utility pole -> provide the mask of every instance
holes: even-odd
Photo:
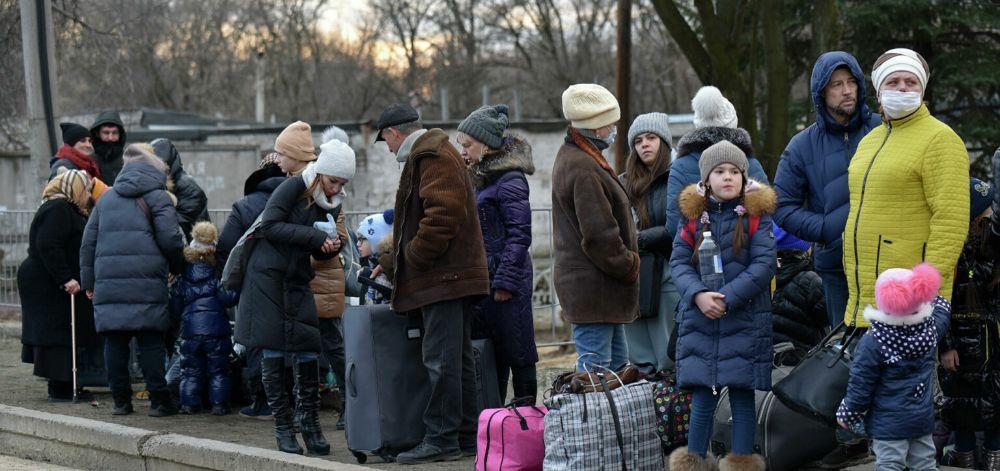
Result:
[[[623,172],[631,143],[627,142],[627,132],[631,118],[630,100],[631,56],[631,24],[632,0],[619,0],[617,10],[616,65],[616,93],[621,113],[621,119],[617,126],[617,136],[615,146],[615,164],[617,172]]]
[[[55,94],[56,66],[54,50],[55,42],[52,25],[51,10],[51,0],[20,0],[20,7],[25,83],[29,121],[29,142],[36,193],[40,194],[49,173],[48,163],[51,156],[55,154],[60,139],[57,135],[55,118],[56,114],[56,98]]]
[[[264,57],[266,52],[262,49],[257,53],[255,65],[255,121],[259,123],[264,123],[265,119],[265,78],[266,70]]]

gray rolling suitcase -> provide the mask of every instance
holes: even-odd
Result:
[[[497,373],[495,352],[491,341],[487,339],[477,339],[472,341],[473,353],[475,361],[477,400],[477,408],[479,412],[485,409],[502,407]]]
[[[429,381],[422,359],[421,347],[423,334],[419,314],[403,316],[391,311],[389,305],[348,306],[343,317],[346,369],[346,430],[348,447],[359,463],[366,463],[368,454],[376,455],[388,462],[394,460],[395,455],[419,444],[424,436],[423,411],[429,397]]]

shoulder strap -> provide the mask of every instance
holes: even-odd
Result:
[[[147,202],[145,201],[144,196],[139,196],[141,197],[136,198],[136,202],[146,217],[151,229],[155,231],[155,227],[153,221],[153,217],[151,209]]]
[[[681,236],[690,246],[694,247],[696,242],[697,227],[698,221],[692,218],[681,228]]]
[[[629,471],[626,462],[626,457],[624,445],[624,439],[621,424],[617,407],[603,372],[597,372],[596,375],[602,385],[604,393],[608,401],[615,429],[617,443],[620,451],[621,461],[621,471]]]
[[[749,231],[748,229],[749,238],[752,239],[752,238],[759,227],[761,217],[758,215],[751,215],[749,218]]]

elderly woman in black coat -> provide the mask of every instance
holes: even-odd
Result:
[[[28,256],[18,269],[18,287],[22,309],[22,361],[34,364],[34,375],[48,379],[48,399],[53,402],[67,402],[73,398],[71,309],[71,297],[75,297],[76,316],[75,333],[78,352],[91,350],[101,345],[94,326],[92,303],[84,296],[78,296],[81,291],[80,282],[79,249],[87,218],[92,206],[91,191],[93,182],[86,172],[79,170],[64,171],[53,178],[43,190],[43,202],[36,212],[29,230]],[[91,400],[90,393],[81,389],[77,399]]]
[[[264,349],[261,364],[263,384],[275,422],[275,435],[280,452],[303,453],[295,437],[292,407],[284,385],[284,356],[291,352],[295,359],[295,378],[298,403],[295,409],[300,416],[303,439],[311,454],[328,454],[330,447],[323,436],[318,417],[318,354],[321,350],[319,323],[314,299],[309,284],[314,275],[310,262],[310,255],[322,261],[336,256],[346,241],[339,239],[333,227],[325,232],[314,225],[337,217],[345,194],[342,187],[354,176],[355,164],[354,151],[347,145],[336,140],[322,145],[319,159],[307,166],[301,174],[287,179],[274,190],[261,215],[261,222],[255,232],[243,282],[236,323],[236,341],[246,347]]]

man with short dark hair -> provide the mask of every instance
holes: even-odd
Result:
[[[811,78],[813,104],[817,115],[816,122],[793,137],[782,154],[774,181],[778,196],[778,206],[774,218],[774,223],[798,238],[812,243],[815,269],[822,279],[829,321],[832,328],[840,324],[844,318],[848,297],[848,286],[843,264],[842,236],[848,217],[850,202],[848,183],[848,167],[860,140],[882,122],[867,106],[864,74],[855,58],[844,51],[831,51],[821,55],[814,66]],[[823,467],[835,469],[851,466],[868,458],[867,442],[854,439],[838,428],[838,441],[842,444],[823,459]]]
[[[398,313],[420,310],[423,318],[424,335],[422,347],[424,364],[428,370],[431,394],[424,413],[425,437],[420,445],[397,456],[398,464],[413,464],[452,460],[475,454],[477,409],[474,361],[471,340],[471,307],[474,300],[490,292],[485,250],[471,178],[458,152],[441,129],[424,130],[416,111],[409,105],[395,104],[384,110],[378,121],[376,141],[384,140],[399,162],[404,163],[394,211],[393,238],[396,252],[390,255],[392,265],[382,267],[393,280],[394,292],[391,308]]]
[[[126,143],[126,132],[122,121],[117,111],[106,111],[98,115],[90,130],[91,138],[94,149],[94,157],[98,164],[102,180],[109,186],[113,185],[123,166],[123,154]]]

